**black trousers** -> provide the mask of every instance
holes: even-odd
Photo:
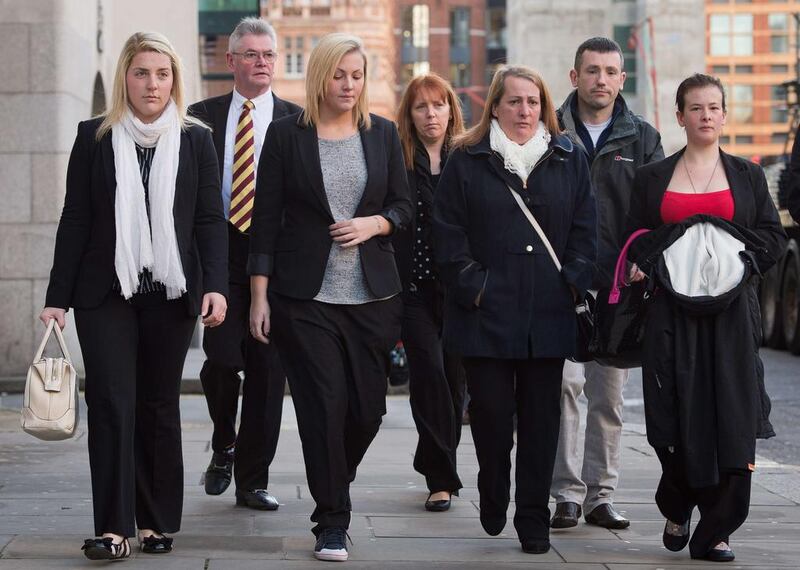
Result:
[[[485,358],[463,358],[470,398],[469,407],[470,423],[479,466],[478,484],[481,520],[504,521],[510,498],[510,453],[514,444],[514,413],[517,415],[516,491],[515,495],[516,509],[514,524],[520,539],[549,539],[549,494],[558,440],[560,420],[561,379],[564,359],[550,358],[518,360]]]
[[[232,279],[229,285],[228,307],[225,321],[220,326],[205,330],[203,345],[207,358],[201,370],[200,377],[213,426],[212,449],[218,453],[235,444],[234,475],[236,487],[243,490],[267,489],[269,480],[269,467],[274,457],[279,437],[285,382],[285,376],[275,347],[255,341],[249,332],[250,291],[243,264],[238,268],[232,255],[230,265],[231,276],[241,274],[239,279]],[[242,392],[241,419],[238,435],[236,431],[236,420],[239,403],[240,385]],[[244,236],[234,229],[238,236],[231,236],[231,251]],[[239,371],[244,371],[244,383],[240,379]]]
[[[310,492],[317,505],[310,519],[317,525],[311,530],[316,534],[328,527],[349,527],[351,506],[349,487],[356,475],[357,468],[377,432],[386,409],[385,398],[389,368],[389,354],[399,336],[402,303],[399,297],[358,305],[339,305],[293,299],[270,292],[271,320],[271,337],[276,344],[287,374],[296,413]]]
[[[443,300],[435,281],[430,280],[414,286],[413,290],[405,292],[403,296],[402,339],[408,359],[409,373],[410,406],[419,437],[414,459],[414,468],[425,477],[429,492],[446,491],[457,492],[462,486],[457,470],[456,452],[461,436],[461,422],[465,392],[465,376],[460,358],[443,351],[441,335],[442,327],[441,309]]]
[[[183,498],[183,470],[179,400],[182,370],[197,318],[188,316],[184,299],[167,301],[163,292],[134,296],[129,303],[113,290],[98,308],[75,310],[76,326],[86,371],[85,396],[88,408],[88,442],[92,485],[95,534],[110,532],[129,537],[135,535],[135,527],[170,533],[180,530]]]
[[[656,503],[663,516],[674,523],[683,524],[690,516],[695,506],[700,510],[700,519],[695,526],[689,545],[690,555],[697,557],[701,557],[721,541],[728,542],[730,535],[742,525],[748,516],[751,486],[751,472],[744,470],[720,474],[720,483],[714,486],[698,488],[690,487],[687,479],[685,458],[681,448],[676,448],[671,453],[669,448],[654,448],[662,465],[662,475],[655,496]]]

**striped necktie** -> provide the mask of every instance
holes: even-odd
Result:
[[[229,215],[230,222],[241,232],[246,233],[250,226],[255,192],[255,161],[254,126],[251,111],[254,107],[253,101],[246,100],[238,121],[235,138],[233,165],[233,177]]]

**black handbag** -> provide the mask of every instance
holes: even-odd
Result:
[[[568,360],[581,363],[592,361],[593,357],[590,349],[590,345],[594,337],[594,322],[593,317],[594,301],[591,295],[587,294],[582,301],[575,304],[576,326],[577,331],[576,338],[576,344],[573,355]],[[561,272],[562,266],[549,240],[541,227],[523,201],[520,195],[509,186],[509,190],[523,213],[542,241],[559,273]]]
[[[628,248],[634,240],[650,230],[643,229],[635,232],[628,238],[617,260],[612,287],[599,291],[594,314],[594,334],[589,347],[589,351],[595,361],[603,365],[623,369],[641,367],[641,358],[646,306],[649,295],[645,281],[628,284],[624,283]]]

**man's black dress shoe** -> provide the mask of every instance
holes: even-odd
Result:
[[[432,493],[430,493],[424,505],[424,506],[427,511],[434,512],[443,512],[449,510],[451,503],[451,498],[438,500],[431,500]]]
[[[550,549],[550,543],[549,539],[525,539],[520,541],[523,552],[533,554],[542,554],[548,552]]]
[[[172,551],[173,539],[163,536],[160,537],[153,535],[141,538],[139,543],[141,552],[148,554],[164,554]]]
[[[711,548],[702,556],[690,556],[694,559],[701,559],[716,562],[732,562],[735,558],[734,552],[730,549],[723,549]]]
[[[244,506],[258,510],[274,511],[278,509],[280,505],[277,499],[268,493],[266,489],[256,489],[248,491],[237,490],[236,491],[236,506]]]
[[[551,528],[560,529],[575,527],[578,523],[578,520],[581,515],[581,507],[576,503],[570,502],[557,503],[554,515],[551,520]]]
[[[630,521],[626,519],[616,512],[610,504],[601,504],[585,516],[586,523],[599,526],[610,529],[624,529],[629,527]]]
[[[205,473],[204,481],[205,491],[207,495],[220,495],[227,489],[231,482],[234,459],[234,449],[230,448],[221,453],[214,452],[210,463]]]
[[[690,537],[690,528],[691,516],[686,522],[680,525],[668,520],[665,524],[665,528],[662,537],[662,541],[665,547],[669,550],[675,552],[681,551],[688,544]],[[673,530],[680,530],[681,534],[668,533],[667,530],[671,525],[673,525]]]

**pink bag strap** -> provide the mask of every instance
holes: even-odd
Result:
[[[608,300],[608,304],[618,304],[620,297],[620,288],[625,286],[624,272],[626,264],[628,250],[633,241],[642,235],[650,231],[649,229],[640,229],[633,232],[626,241],[618,257],[615,269],[614,278]]]

